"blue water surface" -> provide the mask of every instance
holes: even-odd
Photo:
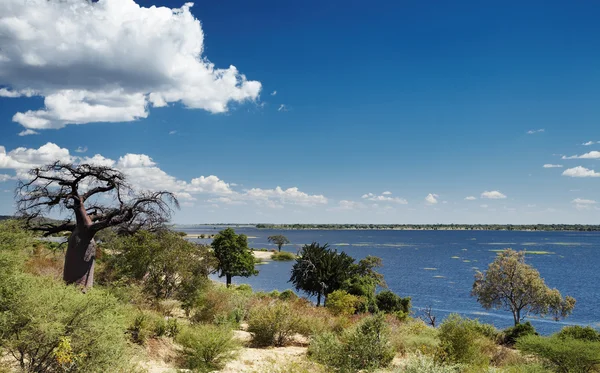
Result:
[[[510,248],[517,250],[546,251],[551,253],[542,255],[527,254],[526,261],[537,269],[550,287],[557,287],[563,295],[573,296],[577,301],[573,314],[565,320],[556,322],[551,319],[529,318],[539,332],[549,334],[569,324],[600,326],[600,296],[597,283],[600,264],[600,232],[540,232],[518,231],[410,231],[388,230],[266,230],[249,227],[237,227],[235,232],[247,234],[250,247],[270,249],[276,247],[267,241],[267,237],[274,234],[284,234],[292,242],[283,249],[294,253],[304,244],[313,242],[326,243],[358,259],[371,255],[381,257],[384,266],[378,270],[383,274],[390,289],[402,296],[411,296],[414,310],[418,317],[421,308],[431,306],[439,320],[453,312],[504,328],[512,325],[512,314],[508,311],[483,309],[470,294],[475,271],[484,270],[497,254],[495,250]],[[235,277],[233,282],[250,284],[254,290],[270,291],[276,289],[281,291],[290,288],[289,277],[293,262],[270,262],[256,267],[260,272],[258,276],[247,278]],[[181,229],[190,234],[216,234],[223,227],[204,226]]]

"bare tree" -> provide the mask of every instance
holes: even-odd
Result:
[[[29,171],[31,179],[19,181],[16,194],[18,214],[26,219],[31,229],[45,232],[43,236],[70,231],[64,265],[63,278],[66,283],[81,286],[84,290],[93,286],[94,265],[96,253],[95,234],[104,228],[115,227],[122,232],[133,232],[143,227],[153,229],[164,225],[170,218],[172,212],[171,205],[179,207],[178,202],[173,194],[165,191],[136,193],[127,183],[124,175],[119,171],[109,167],[86,164],[71,164],[58,161],[42,167],[34,168]],[[45,218],[55,210],[68,213],[68,218],[60,222]]]
[[[426,324],[430,325],[435,328],[436,324],[436,317],[433,313],[431,306],[427,306],[422,310],[422,314],[420,317]]]

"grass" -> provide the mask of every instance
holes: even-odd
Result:
[[[550,255],[555,254],[554,252],[546,251],[535,251],[526,250],[522,251],[526,254],[533,255]],[[495,252],[502,252],[505,250],[490,250],[488,251]]]
[[[277,252],[272,254],[271,259],[277,261],[291,261],[296,259],[296,255],[292,253],[284,251],[280,251],[282,252]]]

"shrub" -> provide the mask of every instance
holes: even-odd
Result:
[[[411,297],[402,298],[389,290],[385,290],[376,295],[376,301],[379,311],[391,313],[401,311],[407,314],[410,312],[411,304]]]
[[[349,331],[339,338],[329,332],[313,338],[309,347],[309,356],[317,361],[322,363],[339,372],[371,371],[389,366],[395,356],[394,351],[388,339],[389,329],[381,315],[376,315],[365,319],[353,329]]]
[[[204,325],[196,325],[182,330],[176,340],[183,346],[183,353],[188,368],[197,371],[206,372],[221,369],[226,362],[233,359],[240,346],[234,339],[232,330],[224,326]]]
[[[517,342],[516,347],[522,352],[535,355],[543,359],[558,372],[573,373],[585,373],[597,371],[600,366],[600,342],[592,342],[585,340],[566,337],[561,338],[557,336],[548,337],[530,336],[521,337]]]
[[[290,261],[295,260],[296,256],[292,253],[283,251],[279,252],[276,252],[271,255],[271,259],[277,261]]]
[[[298,296],[292,290],[288,289],[280,293],[279,298],[279,299],[284,300],[294,300],[298,299]]]
[[[276,300],[259,302],[250,309],[248,320],[248,332],[252,333],[253,343],[258,346],[284,346],[289,343],[293,335],[301,329],[301,320],[288,302],[284,302]]]
[[[151,328],[149,319],[148,314],[140,313],[135,316],[132,323],[127,329],[129,335],[132,342],[137,344],[144,345],[149,337],[151,336]]]
[[[435,360],[432,356],[425,355],[418,353],[408,357],[403,368],[396,372],[401,373],[457,373],[461,372],[461,365],[445,365],[441,364]]]
[[[437,353],[440,342],[438,337],[438,333],[437,329],[427,326],[420,320],[413,320],[400,324],[394,328],[391,334],[391,341],[397,352],[404,354],[413,353],[433,355]]]
[[[562,339],[571,338],[573,339],[584,340],[592,342],[600,342],[600,333],[593,328],[588,326],[584,327],[578,326],[566,326],[559,331],[556,336]]]
[[[236,287],[236,290],[244,293],[248,293],[250,294],[253,292],[252,287],[248,284],[241,284]]]
[[[245,318],[247,305],[252,293],[244,291],[239,291],[219,285],[212,285],[199,294],[193,304],[193,313],[191,320],[194,322],[238,325]]]
[[[350,294],[344,290],[336,290],[328,295],[326,304],[326,308],[330,310],[334,315],[351,315],[355,313],[357,305],[360,303],[360,298],[354,295]]]
[[[119,307],[115,298],[102,291],[94,289],[84,294],[75,287],[65,285],[47,278],[43,278],[21,273],[0,273],[0,345],[9,353],[20,361],[22,371],[39,373],[65,371],[74,372],[84,372],[127,371],[129,362],[127,343],[124,332],[126,323],[123,310]]]
[[[469,364],[481,367],[489,365],[490,359],[490,355],[495,350],[495,346],[487,334],[492,334],[490,328],[482,325],[479,321],[463,318],[457,314],[451,314],[440,326],[439,331],[440,345],[444,353],[443,359],[455,363]]]
[[[503,343],[507,345],[512,346],[516,343],[517,339],[523,336],[528,335],[537,335],[536,331],[532,324],[529,321],[524,323],[518,324],[512,327],[505,329],[503,333]]]

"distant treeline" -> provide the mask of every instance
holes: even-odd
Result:
[[[475,225],[467,224],[257,224],[255,228],[264,229],[285,229],[289,230],[318,229],[341,230],[494,230],[537,231],[600,231],[600,225],[559,224],[509,225],[511,224],[479,224]]]
[[[4,215],[0,215],[0,221],[2,220],[6,220],[14,218],[13,216]]]

